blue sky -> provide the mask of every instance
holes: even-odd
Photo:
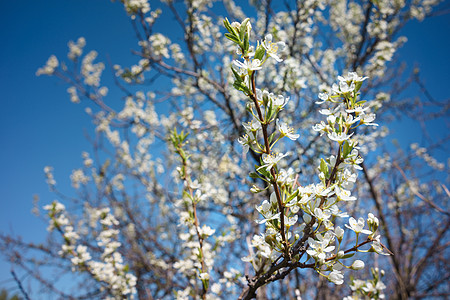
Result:
[[[90,119],[84,112],[85,105],[72,104],[66,91],[67,87],[54,79],[35,76],[36,70],[45,63],[51,53],[64,58],[67,52],[67,42],[85,36],[88,50],[95,49],[100,53],[100,59],[106,62],[108,57],[113,63],[125,65],[134,61],[129,51],[134,48],[136,39],[130,23],[120,4],[104,0],[49,0],[39,1],[26,0],[22,1],[0,1],[0,81],[2,112],[0,120],[0,135],[3,145],[0,149],[0,231],[19,235],[28,241],[43,241],[46,225],[31,214],[33,194],[39,195],[42,206],[56,197],[48,191],[43,172],[44,165],[54,166],[59,189],[70,191],[69,175],[72,169],[81,165],[81,152],[91,148],[85,138],[85,132],[92,133]],[[426,85],[437,100],[448,99],[450,39],[450,15],[441,15],[422,22],[413,22],[404,28],[403,34],[408,36],[408,41],[399,53],[411,69],[417,62]],[[413,142],[417,137],[412,134],[411,126],[399,126],[394,127],[394,133],[403,141]],[[9,264],[2,261],[0,265],[0,288],[9,277]]]
[[[87,49],[96,49],[106,61],[106,53],[112,61],[125,64],[131,61],[130,49],[135,46],[135,40],[131,25],[120,4],[101,0],[47,0],[43,1],[0,1],[0,20],[2,45],[0,49],[0,80],[2,111],[0,134],[2,140],[0,182],[1,205],[0,214],[0,231],[20,235],[27,241],[44,241],[46,224],[31,214],[33,194],[40,195],[42,206],[56,198],[50,193],[45,182],[43,168],[47,165],[54,166],[59,188],[70,191],[69,175],[72,169],[81,164],[81,151],[91,149],[85,138],[85,133],[90,131],[90,119],[84,112],[84,106],[71,103],[67,95],[66,86],[52,78],[35,76],[36,69],[45,63],[50,54],[65,58],[67,51],[67,42],[83,35],[87,41]],[[9,278],[9,265],[1,261],[0,266],[0,284]]]

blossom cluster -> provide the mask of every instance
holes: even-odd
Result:
[[[413,150],[416,156],[422,158],[427,164],[429,166],[434,169],[442,171],[445,169],[445,164],[441,162],[439,162],[436,158],[432,157],[428,152],[427,154],[427,149],[423,147],[419,147],[418,143],[414,143],[410,145],[411,150]]]
[[[385,295],[383,291],[386,287],[384,283],[381,280],[385,273],[384,271],[377,268],[371,268],[372,279],[367,280],[353,279],[351,282],[350,287],[352,291],[352,295],[343,298],[343,300],[349,300],[370,299],[385,299]]]
[[[120,225],[118,221],[110,212],[110,208],[95,209],[91,208],[86,210],[90,213],[91,226],[97,227],[97,222],[102,226],[97,238],[97,246],[103,249],[100,260],[94,260],[89,250],[91,246],[79,243],[80,236],[74,229],[68,217],[64,205],[57,201],[43,207],[48,211],[48,215],[50,219],[49,231],[58,230],[64,239],[64,242],[59,253],[63,257],[70,256],[73,271],[85,271],[91,274],[101,285],[101,289],[107,289],[117,299],[122,299],[129,296],[131,300],[136,292],[136,277],[128,271],[128,266],[124,264],[123,258],[121,254],[118,250],[121,244],[117,239],[119,231],[113,227]]]
[[[122,1],[127,12],[132,17],[130,18],[135,19],[136,15],[141,14],[145,14],[149,12],[150,10],[150,5],[148,0],[125,0],[123,1]]]
[[[203,290],[201,294],[206,297],[209,286],[210,276],[209,271],[213,267],[214,257],[214,251],[211,244],[206,240],[215,233],[215,230],[206,225],[201,226],[197,212],[197,206],[200,202],[205,201],[206,197],[202,192],[202,188],[198,181],[191,178],[188,163],[189,156],[183,148],[186,142],[187,135],[183,132],[179,133],[174,129],[170,137],[174,150],[179,156],[181,160],[181,166],[177,168],[180,177],[183,181],[184,188],[182,197],[179,201],[175,203],[180,217],[180,226],[186,226],[188,231],[180,234],[180,240],[183,241],[183,247],[185,255],[174,264],[174,268],[179,270],[183,274],[192,281],[195,282],[197,277],[202,282]],[[188,285],[184,290],[176,291],[177,299],[181,300],[190,298],[188,297],[192,292],[192,287]]]
[[[299,137],[290,126],[277,117],[290,98],[280,95],[276,96],[267,90],[261,91],[256,88],[255,73],[263,68],[264,63],[270,58],[278,62],[283,61],[280,57],[284,42],[273,43],[270,34],[254,48],[249,45],[251,26],[248,18],[241,23],[223,21],[227,30],[226,37],[236,44],[238,53],[245,61],[235,60],[232,69],[235,79],[233,86],[248,97],[247,110],[252,116],[252,121],[243,124],[246,133],[237,140],[243,147],[245,154],[250,148],[253,152],[261,155],[260,164],[250,176],[259,179],[267,184],[264,188],[253,187],[252,192],[271,191],[269,200],[264,200],[256,209],[263,218],[255,222],[265,225],[265,231],[253,237],[249,256],[243,258],[244,261],[251,262],[257,273],[269,271],[270,265],[282,257],[286,260],[301,260],[297,248],[303,239],[308,245],[306,262],[313,261],[312,267],[320,274],[336,284],[343,284],[343,268],[358,270],[365,266],[360,259],[347,266],[343,260],[349,257],[348,253],[373,251],[384,254],[379,235],[375,236],[379,225],[376,217],[370,213],[367,220],[368,229],[364,229],[366,222],[361,216],[357,221],[352,216],[344,227],[356,233],[355,247],[345,250],[341,244],[345,230],[336,224],[340,218],[347,218],[348,214],[342,210],[341,203],[355,201],[356,197],[350,193],[357,179],[357,171],[363,161],[358,152],[358,141],[352,138],[357,127],[363,125],[375,126],[375,114],[371,113],[365,101],[359,100],[359,91],[366,77],[360,77],[354,72],[349,72],[347,76],[338,76],[339,84],[333,84],[331,91],[320,93],[318,104],[327,104],[329,108],[321,109],[320,113],[327,116],[327,123],[322,122],[313,126],[314,131],[326,134],[330,142],[337,142],[337,154],[321,160],[317,171],[320,182],[301,187],[292,169],[287,170],[280,167],[284,158],[290,154],[275,151],[277,142],[284,137],[295,140]],[[372,248],[361,251],[360,247],[372,242]],[[269,133],[269,125],[273,122],[277,123],[273,132]],[[361,235],[368,235],[361,244],[358,239]]]
[[[45,65],[37,70],[36,75],[52,75],[55,71],[58,66],[59,66],[59,62],[55,55],[51,55],[47,61]]]

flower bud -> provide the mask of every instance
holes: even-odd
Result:
[[[209,280],[209,274],[205,272],[199,274],[199,278],[202,280]]]
[[[379,223],[378,218],[377,218],[371,213],[369,213],[368,216],[367,223],[369,227],[369,229],[373,232],[375,232],[377,229],[379,225]]]
[[[335,234],[339,242],[341,242],[343,238],[344,232],[344,231],[341,227],[337,226],[334,231]]]
[[[249,190],[253,193],[258,193],[262,191],[263,190],[258,187],[254,185],[253,185],[251,189]]]
[[[365,265],[363,261],[359,260],[355,260],[351,266],[350,268],[354,270],[359,270],[363,269]]]

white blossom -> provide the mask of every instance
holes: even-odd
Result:
[[[367,234],[371,234],[372,232],[368,230],[364,229],[365,222],[363,218],[359,218],[357,222],[353,217],[350,217],[349,221],[349,225],[347,224],[344,226],[352,230],[356,233],[358,234],[360,233]]]
[[[266,54],[273,58],[278,62],[280,62],[283,60],[279,57],[278,52],[281,51],[285,48],[285,43],[283,42],[272,43],[272,36],[273,35],[269,34],[267,35],[266,35],[264,40],[261,44],[264,48],[266,50]]]
[[[277,118],[276,122],[277,128],[281,135],[281,136],[285,136],[292,140],[296,140],[299,136],[299,134],[295,134],[293,128],[289,127],[286,123],[282,122],[280,122]]]
[[[259,59],[251,59],[253,60],[248,59],[243,62],[236,60],[234,60],[233,63],[235,65],[239,68],[245,70],[253,71],[262,69],[261,62]]]

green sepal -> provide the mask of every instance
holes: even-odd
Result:
[[[273,140],[277,132],[273,132],[269,137],[268,140],[270,145],[271,142],[272,143]]]
[[[253,115],[254,115],[251,105],[250,101],[249,103],[248,101],[246,104],[246,111],[252,114]]]
[[[352,98],[352,108],[356,107],[355,106],[355,102],[356,104],[357,97],[359,94],[355,92],[353,97]]]
[[[267,125],[271,120],[275,118],[277,111],[273,109],[273,105],[271,104],[270,104],[267,109],[266,122]]]
[[[124,272],[128,272],[129,270],[129,266],[130,265],[126,264],[123,269]]]
[[[255,165],[255,167],[258,173],[259,173],[265,177],[271,180],[272,180],[272,176],[269,171],[268,171],[264,168],[260,166]]]
[[[209,284],[209,280],[207,279],[203,279],[205,280],[201,280],[204,288],[204,290],[208,290]]]
[[[262,45],[258,45],[256,49],[254,57],[256,59],[260,59],[258,60],[262,61],[266,51],[264,47]]]
[[[190,193],[189,193],[185,190],[183,190],[182,194],[184,199],[184,197],[185,197],[191,200],[192,201],[193,199]]]
[[[297,197],[297,196],[299,192],[297,188],[294,193],[293,193],[288,197],[284,203],[285,203],[285,204],[290,202],[290,201],[296,197]]]
[[[356,92],[359,91],[362,85],[362,81],[358,81],[360,82],[356,82],[355,85],[355,90]]]

